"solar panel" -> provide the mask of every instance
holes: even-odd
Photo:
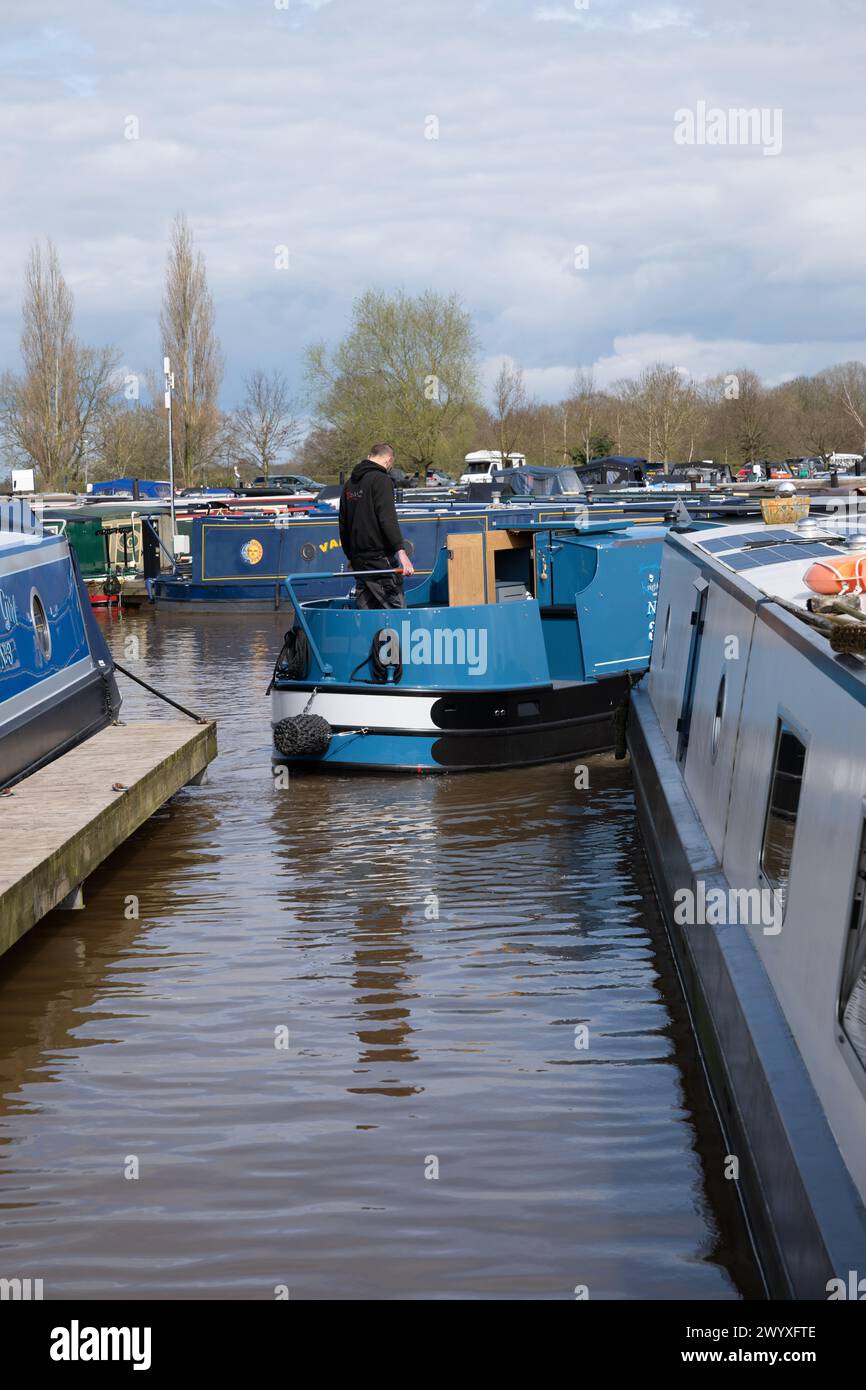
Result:
[[[724,559],[725,564],[737,571],[760,567],[764,563],[764,559],[759,559],[747,552],[730,552]]]
[[[766,545],[770,541],[780,539],[784,536],[788,539],[792,538],[790,533],[774,533],[765,531],[750,533],[737,538],[741,545],[759,544]]]
[[[710,539],[701,542],[702,548],[712,553],[717,553],[736,548],[738,538],[734,537],[719,537]]]
[[[712,553],[720,554],[726,551],[738,551],[745,547],[760,543],[760,548],[773,548],[776,542],[776,538],[765,531],[758,533],[735,534],[724,537],[713,537],[700,541],[701,547]]]
[[[736,572],[741,572],[764,566],[801,561],[807,563],[814,559],[825,557],[838,557],[839,549],[820,539],[808,541],[792,531],[770,531],[766,530],[726,536],[712,536],[700,542],[702,548],[716,557]]]
[[[786,561],[801,559],[808,551],[809,547],[795,544],[782,544],[773,548],[771,553],[776,558],[780,558]]]

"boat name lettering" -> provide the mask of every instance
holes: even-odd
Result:
[[[7,594],[4,590],[0,589],[0,619],[7,631],[17,624],[17,604],[14,596]]]
[[[19,665],[19,663],[15,641],[11,638],[0,642],[0,671],[4,672],[16,669]]]

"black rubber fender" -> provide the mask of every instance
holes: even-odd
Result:
[[[281,720],[274,726],[273,735],[274,744],[278,751],[285,756],[294,758],[320,755],[326,751],[331,741],[332,730],[327,720],[317,714],[289,717]]]

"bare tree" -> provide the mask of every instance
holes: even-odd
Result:
[[[795,447],[810,454],[827,458],[836,449],[839,436],[839,406],[838,391],[829,373],[820,373],[813,377],[802,376],[785,383],[775,389],[778,420],[785,438],[797,441]]]
[[[842,408],[857,429],[860,449],[866,455],[866,368],[862,362],[852,361],[831,369],[825,374],[837,397]]]
[[[24,371],[20,379],[7,371],[0,385],[0,429],[8,455],[15,461],[29,461],[38,468],[42,488],[78,484],[91,454],[95,427],[117,389],[115,375],[118,357],[113,349],[83,347],[74,335],[74,302],[61,270],[56,249],[50,240],[44,249],[35,242],[26,263],[21,344]]]
[[[99,477],[164,478],[166,471],[166,429],[165,414],[161,394],[157,403],[147,404],[116,401],[100,413],[94,431],[92,476]]]
[[[629,405],[632,436],[648,461],[659,461],[666,465],[673,460],[676,452],[682,448],[697,406],[695,392],[691,384],[676,367],[661,363],[655,363],[645,369],[637,380],[624,383],[624,396]]]
[[[589,463],[593,455],[593,440],[598,414],[598,394],[595,389],[593,372],[580,370],[576,374],[572,394],[572,416],[579,445],[578,457],[585,463]]]
[[[245,379],[245,399],[233,419],[235,443],[254,461],[267,480],[273,466],[282,454],[299,443],[303,434],[303,427],[294,410],[287,381],[283,373],[276,369],[268,374],[258,369]]]
[[[184,485],[190,487],[196,481],[203,481],[209,467],[218,461],[224,441],[223,421],[218,404],[218,395],[224,369],[223,357],[215,330],[213,301],[208,287],[205,264],[201,252],[195,253],[191,231],[185,216],[178,214],[173,222],[167,265],[166,283],[160,321],[165,353],[169,356],[175,377],[175,403],[173,413],[174,450]]]
[[[572,461],[569,449],[569,426],[572,410],[572,401],[567,398],[558,403],[555,408],[556,423],[561,433],[561,440],[560,461],[562,465],[567,465]]]
[[[493,391],[496,432],[503,467],[509,455],[516,451],[527,406],[527,401],[522,369],[505,359],[502,364],[495,380]]]
[[[752,369],[742,368],[728,377],[736,389],[725,399],[725,407],[732,419],[735,439],[744,463],[754,464],[761,455],[766,456],[769,447],[770,427],[770,407],[767,394],[757,374]]]

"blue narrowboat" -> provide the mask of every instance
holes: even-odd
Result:
[[[406,590],[406,608],[374,610],[356,608],[351,575],[331,573],[342,592],[305,599],[306,574],[290,576],[284,587],[296,616],[277,661],[271,686],[275,762],[299,766],[366,771],[448,772],[527,765],[567,759],[612,747],[616,710],[623,708],[633,678],[647,668],[652,638],[663,526],[624,523],[538,522],[513,515],[507,528],[449,533],[431,573]]]
[[[109,724],[116,717],[120,704],[110,654],[95,619],[68,542],[63,535],[42,534],[41,526],[25,502],[0,503],[0,787],[7,787]]]
[[[320,507],[304,515],[213,517],[194,518],[190,527],[190,562],[187,568],[152,580],[152,594],[157,606],[195,613],[233,609],[255,612],[273,610],[286,606],[285,578],[291,574],[321,575],[319,594],[338,591],[324,576],[346,566],[339,540],[337,515],[331,507]],[[578,496],[541,499],[526,495],[501,505],[484,502],[442,501],[398,506],[401,529],[418,576],[430,575],[448,535],[463,532],[486,534],[528,523],[548,526],[576,521],[626,521],[638,529],[671,522],[677,505],[675,500],[582,499]],[[732,499],[717,502],[689,497],[688,503],[692,516],[731,521],[758,509],[756,504]],[[307,586],[304,593],[311,597],[315,591]]]

